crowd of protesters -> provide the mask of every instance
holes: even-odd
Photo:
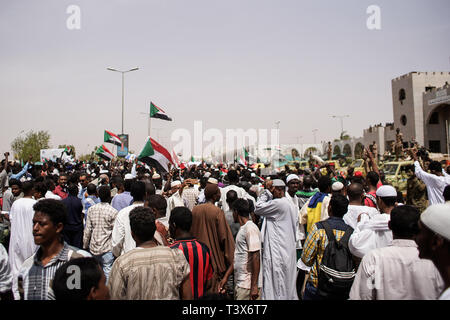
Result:
[[[63,163],[59,161],[36,165],[29,161],[23,166],[10,161],[7,153],[1,164],[0,173],[2,214],[0,224],[0,299],[53,300],[81,299],[152,300],[230,299],[239,300],[337,300],[450,299],[450,174],[439,162],[431,162],[425,169],[414,149],[410,155],[415,160],[412,174],[424,187],[419,197],[427,196],[425,204],[405,201],[400,192],[386,182],[371,153],[368,149],[367,173],[348,171],[346,176],[335,171],[332,165],[312,165],[306,169],[288,167],[273,175],[263,176],[259,167],[252,169],[245,166],[201,163],[183,168],[169,168],[169,172],[159,172],[142,162],[121,160],[113,161]]]

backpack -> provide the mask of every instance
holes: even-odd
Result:
[[[320,267],[318,269],[318,281],[317,294],[320,299],[329,300],[347,300],[356,274],[355,265],[351,254],[348,247],[348,243],[350,236],[353,232],[353,228],[348,227],[340,241],[337,241],[330,226],[326,220],[319,223],[324,227],[328,239],[328,243],[325,249]]]

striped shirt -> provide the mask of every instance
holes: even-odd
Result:
[[[43,267],[41,260],[42,250],[40,247],[36,253],[24,261],[17,276],[13,280],[13,291],[15,299],[34,300],[55,300],[51,288],[51,282],[54,277],[56,270],[71,259],[86,256],[90,256],[90,254],[77,248],[70,246],[65,242],[61,251],[55,256]]]
[[[114,263],[109,277],[108,284],[112,300],[180,300],[180,287],[183,281],[189,276],[190,270],[188,263],[181,252],[173,250],[168,247],[162,246],[156,246],[158,247],[146,248],[137,247],[120,256]]]
[[[176,240],[173,245],[169,246],[173,249],[178,248],[184,253],[184,255],[190,266],[190,280],[194,300],[203,296],[206,290],[206,282],[213,278],[213,271],[211,263],[211,258],[209,248],[204,244],[198,241],[194,237],[182,238]]]
[[[112,245],[111,241],[114,224],[118,211],[112,207],[109,203],[102,202],[89,208],[87,216],[86,226],[84,230],[83,243],[83,248],[88,249],[94,255],[100,255],[112,251]]]

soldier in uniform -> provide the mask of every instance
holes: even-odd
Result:
[[[372,148],[371,148],[372,150],[371,151],[373,155],[375,160],[377,163],[378,164],[379,157],[378,154],[378,148],[376,142],[377,141],[373,141]]]
[[[401,133],[399,128],[397,128],[396,131],[396,136],[395,149],[396,161],[400,161],[399,160],[404,158],[403,149],[403,134]]]
[[[331,160],[332,158],[332,149],[331,142],[328,142],[328,148],[327,150],[328,160]]]
[[[419,179],[417,177],[414,173],[414,169],[413,164],[406,169],[408,177],[407,183],[407,187],[406,204],[416,206],[421,213],[426,209],[428,204],[427,195],[426,185]]]

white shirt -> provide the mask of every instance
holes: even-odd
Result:
[[[359,205],[350,205],[349,204],[347,213],[343,216],[343,219],[346,224],[350,226],[354,229],[356,228],[358,216],[361,214],[366,214],[371,218],[375,215],[379,214],[379,211],[375,208],[367,206]]]
[[[15,201],[12,206],[9,215],[11,226],[11,235],[8,252],[9,254],[9,261],[13,277],[17,274],[23,262],[32,255],[34,254],[38,247],[34,242],[33,231],[33,223],[34,211],[33,206],[36,202],[36,200],[28,198],[22,198]]]
[[[123,254],[135,248],[136,244],[131,234],[131,228],[130,224],[129,215],[130,211],[136,207],[145,205],[142,202],[135,202],[135,203],[119,211],[116,218],[113,229],[112,234],[112,242],[113,252],[114,256],[118,257]]]
[[[364,256],[359,267],[353,284],[350,293],[350,300],[436,300],[444,288],[444,282],[437,269],[431,260],[419,258],[419,252],[415,240],[395,239],[392,244],[386,247],[373,250]]]
[[[179,191],[178,191],[168,198],[168,207],[169,213],[176,207],[181,207],[185,206],[185,202],[181,195],[180,195]]]
[[[446,186],[450,184],[450,176],[446,174],[442,176],[438,176],[425,172],[421,167],[419,161],[414,161],[415,168],[415,172],[416,176],[424,182],[426,186],[428,194],[429,204],[431,205],[439,203],[444,203],[445,201],[443,196],[443,192]]]
[[[251,289],[251,274],[249,271],[249,252],[256,252],[261,250],[261,234],[257,226],[250,220],[240,228],[237,234],[236,239],[234,258],[234,269],[235,285],[241,288],[247,289]],[[260,253],[260,267],[258,281],[258,287],[262,288],[262,269],[261,252]]]
[[[48,190],[45,195],[46,200],[47,199],[51,199],[62,200],[61,197],[53,193],[52,191]]]
[[[303,226],[300,222],[300,218],[297,219],[296,234],[296,248],[298,249],[302,249],[302,247],[301,240],[305,240],[306,236],[304,225]],[[301,217],[300,216],[300,210],[298,198],[295,194],[292,198],[289,193],[286,190],[285,194],[287,198],[293,203],[297,210],[298,217]]]
[[[361,258],[370,251],[377,248],[385,247],[391,244],[393,238],[392,233],[388,226],[388,222],[390,221],[390,214],[379,214],[370,218],[366,215],[362,215],[360,220],[349,239],[349,248],[351,253],[355,256]]]
[[[225,212],[230,210],[230,208],[227,202],[226,201],[226,195],[228,191],[232,190],[236,191],[238,199],[239,198],[241,198],[253,201],[254,205],[256,203],[255,202],[254,198],[247,193],[244,189],[235,185],[230,185],[228,186],[220,189],[221,193],[221,198],[220,200],[222,204],[222,210]]]
[[[12,289],[12,285],[13,277],[9,266],[8,259],[8,255],[6,251],[6,250],[2,244],[0,244],[0,293],[3,293],[8,291]]]
[[[439,298],[439,300],[450,300],[450,287],[448,288],[443,292]]]

